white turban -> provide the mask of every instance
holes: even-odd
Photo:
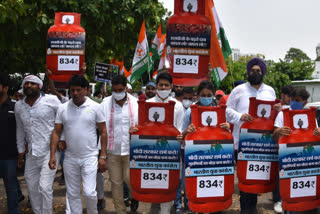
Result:
[[[22,86],[23,88],[26,82],[30,82],[34,83],[39,84],[39,86],[40,90],[43,86],[43,81],[38,77],[34,75],[29,75],[25,77],[22,83]]]
[[[128,82],[126,88],[127,86],[128,90],[132,90],[132,87]]]

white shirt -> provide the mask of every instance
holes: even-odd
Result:
[[[275,120],[274,125],[275,127],[282,128],[284,125],[283,111],[280,111],[277,116]],[[282,109],[289,108],[291,111],[291,109],[290,105],[284,105],[283,104]]]
[[[240,132],[240,128],[243,123],[240,119],[243,113],[248,113],[249,109],[249,97],[255,97],[260,100],[270,101],[274,101],[276,98],[275,92],[273,88],[269,86],[262,83],[259,89],[257,90],[253,87],[247,81],[247,83],[240,85],[233,89],[227,101],[227,105],[226,116],[227,121],[234,124],[233,134],[234,140],[234,149],[238,151],[239,136]]]
[[[96,128],[96,124],[99,123],[105,122],[104,112],[101,109],[99,104],[86,97],[86,101],[80,106],[75,105],[72,99],[65,103],[60,106],[58,110],[55,123],[58,124],[63,124],[63,130],[67,148],[66,147],[65,154],[66,156],[79,157],[86,157],[96,155],[98,155],[97,135]]]
[[[182,132],[182,127],[184,115],[184,111],[185,111],[183,106],[182,103],[174,98],[170,97],[170,96],[165,100],[164,101],[156,95],[156,96],[146,101],[147,102],[153,102],[164,103],[168,103],[170,100],[175,102],[174,111],[174,126],[180,131],[178,132]]]
[[[17,102],[15,106],[16,125],[17,135],[17,144],[18,152],[21,153],[25,152],[25,143],[29,144],[28,145],[28,149],[31,154],[35,156],[42,156],[47,155],[49,151],[50,139],[53,128],[57,110],[61,103],[57,97],[53,95],[41,95],[32,106],[28,105],[25,101],[25,98]]]
[[[106,97],[101,104],[106,120],[106,124],[108,135],[110,132],[110,128],[111,104],[114,108],[113,119],[113,125],[112,123],[114,138],[114,148],[112,151],[110,150],[107,152],[116,155],[120,155],[122,156],[129,155],[130,149],[130,137],[129,130],[131,125],[130,116],[129,103],[128,99],[130,99],[130,104],[131,104],[133,120],[132,124],[135,125],[138,123],[138,102],[137,104],[138,99],[128,93],[127,94],[127,99],[125,103],[124,103],[122,107],[116,103],[115,99],[111,96]]]

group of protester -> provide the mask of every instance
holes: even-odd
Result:
[[[131,192],[129,170],[130,135],[138,131],[138,99],[143,99],[149,102],[166,103],[170,101],[175,101],[174,114],[174,126],[182,133],[176,137],[181,143],[181,156],[183,164],[184,154],[183,138],[189,133],[197,131],[191,121],[191,114],[190,105],[209,106],[227,105],[226,115],[227,121],[219,126],[227,131],[233,125],[234,149],[236,154],[238,149],[240,127],[244,121],[252,121],[252,116],[248,113],[250,96],[258,99],[272,101],[276,99],[275,90],[262,82],[267,72],[267,66],[261,58],[252,58],[247,65],[248,82],[240,81],[235,82],[234,88],[229,95],[225,95],[221,90],[215,91],[214,85],[206,79],[200,83],[196,91],[191,87],[173,86],[171,75],[164,71],[157,76],[156,82],[150,82],[146,85],[145,94],[132,96],[132,90],[124,76],[117,76],[113,78],[111,87],[112,95],[99,100],[90,99],[89,83],[83,76],[75,75],[69,81],[70,100],[58,92],[51,90],[53,94],[45,94],[40,91],[43,86],[42,80],[37,75],[29,75],[24,78],[22,84],[24,98],[16,102],[8,97],[9,82],[8,75],[1,73],[0,78],[0,117],[2,128],[0,134],[1,139],[0,162],[0,176],[3,177],[6,189],[8,210],[10,214],[18,214],[18,192],[19,186],[15,168],[25,166],[24,174],[32,209],[35,214],[52,214],[53,184],[60,159],[63,158],[63,169],[66,188],[66,213],[78,214],[82,213],[81,192],[81,182],[83,191],[83,196],[88,214],[94,214],[105,207],[104,196],[104,181],[103,172],[108,170],[110,177],[112,196],[114,201],[115,209],[118,214],[126,213],[126,200],[124,200],[124,189],[128,188],[129,196]],[[284,126],[282,108],[302,109],[306,104],[310,94],[304,89],[287,86],[282,89],[281,98],[281,104],[277,104],[273,107],[280,112],[275,122],[274,139],[290,134],[292,129]],[[181,173],[181,180],[177,193],[176,200],[160,204],[160,214],[166,214],[174,207],[177,213],[183,213],[182,204],[182,194],[184,187],[184,173]],[[257,194],[240,192],[241,214],[257,214]],[[281,200],[278,187],[274,193],[274,207],[277,214],[282,212]],[[187,213],[192,213],[188,208],[188,199],[184,196],[184,207]],[[136,210],[139,203],[132,198],[131,209]],[[320,128],[314,131],[314,135],[320,135]]]

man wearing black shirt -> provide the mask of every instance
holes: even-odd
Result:
[[[2,177],[5,185],[7,197],[7,205],[9,214],[18,214],[18,191],[16,170],[17,166],[17,154],[16,135],[16,124],[14,111],[14,107],[15,103],[8,97],[8,86],[9,78],[7,74],[0,73],[0,140],[0,177]]]

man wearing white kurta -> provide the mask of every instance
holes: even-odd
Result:
[[[107,148],[108,152],[108,169],[109,171],[113,198],[116,212],[120,214],[126,213],[126,207],[123,198],[123,182],[125,182],[131,191],[130,182],[129,169],[130,139],[129,128],[138,123],[138,106],[137,99],[131,95],[126,91],[127,81],[124,76],[116,76],[112,81],[112,95],[104,99],[101,105],[106,118],[106,125],[108,133],[108,144]]]
[[[57,147],[62,130],[64,131],[65,141],[65,157],[63,165],[65,179],[67,191],[67,203],[69,203],[69,209],[66,210],[67,213],[78,214],[82,214],[81,191],[81,180],[83,189],[83,196],[86,206],[88,214],[97,214],[97,203],[96,180],[97,170],[103,173],[106,169],[106,152],[107,136],[105,126],[105,118],[99,104],[85,96],[89,83],[83,76],[75,75],[69,81],[69,86],[72,99],[66,103],[62,104],[59,108],[55,123],[55,127],[52,133],[51,144],[50,146],[51,152],[49,165],[51,169],[55,169],[57,162],[54,155]],[[101,153],[98,161],[98,151],[96,127],[97,127],[101,136]]]
[[[56,96],[41,94],[40,90],[43,84],[41,79],[34,75],[29,75],[24,78],[22,85],[26,97],[15,104],[15,111],[17,127],[17,144],[19,155],[18,165],[20,168],[23,164],[24,155],[26,155],[25,178],[27,185],[32,209],[35,214],[52,214],[52,186],[56,172],[56,170],[50,170],[48,166],[49,157],[50,157],[49,149],[51,133],[54,127],[54,122],[58,108],[61,103]],[[58,152],[57,155],[57,160],[59,157]]]
[[[263,83],[263,78],[267,72],[267,67],[265,63],[262,59],[258,58],[253,58],[248,62],[247,66],[248,82],[244,84],[240,85],[233,89],[228,99],[227,104],[227,108],[226,113],[227,121],[234,124],[233,134],[234,140],[234,148],[236,152],[238,149],[240,130],[241,125],[246,121],[251,121],[252,117],[248,114],[249,108],[249,98],[254,97],[260,100],[274,101],[276,98],[275,92],[273,88]],[[240,198],[241,214],[256,214],[257,212],[256,208],[257,198],[257,194],[253,194],[242,192],[240,190]],[[278,110],[280,110],[282,106],[277,106]]]
[[[151,102],[168,103],[170,100],[175,102],[174,113],[174,126],[178,129],[180,133],[182,132],[182,128],[184,113],[184,108],[180,101],[178,101],[170,96],[170,93],[173,86],[172,83],[172,78],[170,74],[166,72],[161,72],[157,77],[156,82],[157,92],[156,96],[152,98],[147,100],[146,102]],[[169,214],[174,201],[170,201],[170,202],[161,203],[160,206],[160,213],[163,214]],[[134,126],[131,130],[132,134],[133,133],[138,130]]]

